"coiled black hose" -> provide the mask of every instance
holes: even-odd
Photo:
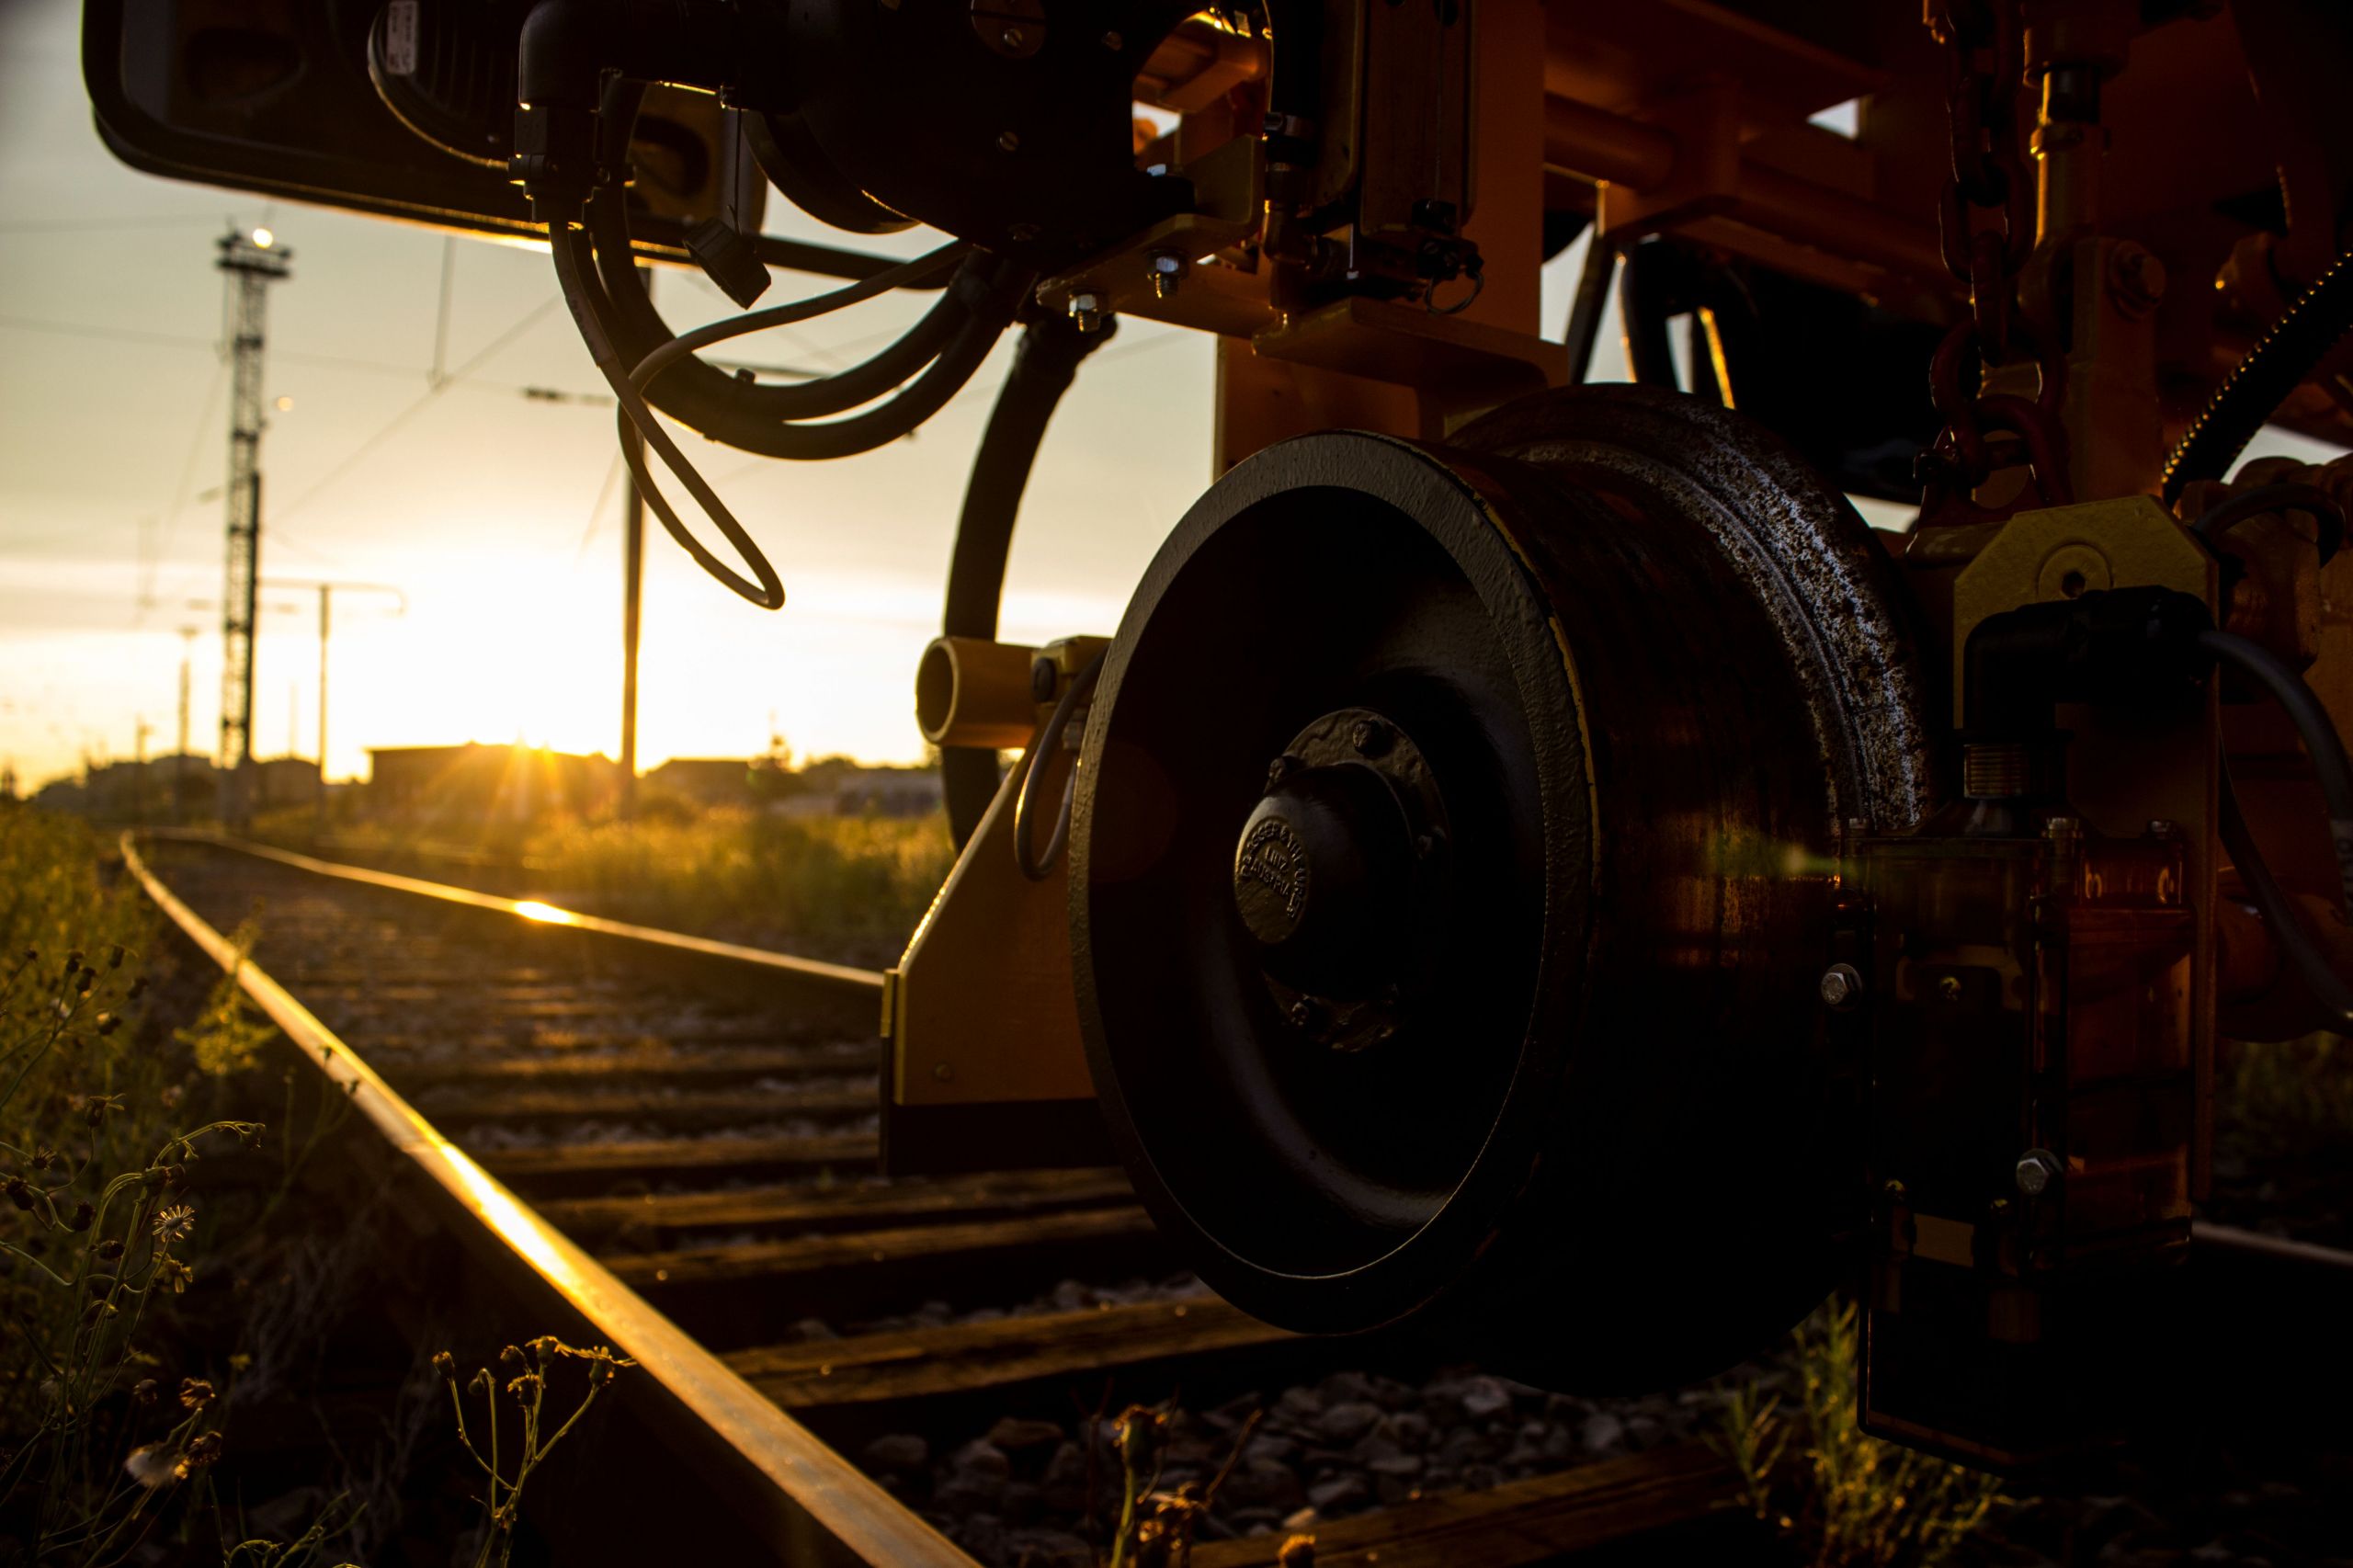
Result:
[[[2261,426],[2353,325],[2353,252],[2341,256],[2249,352],[2221,386],[2169,456],[2161,483],[2160,497],[2170,506],[2189,482],[2222,479]]]
[[[1083,360],[1116,335],[1117,317],[1107,317],[1095,331],[1082,331],[1065,316],[1041,315],[1026,327],[975,453],[954,541],[943,619],[946,635],[995,639],[998,631],[1003,586],[1019,506],[1050,422]],[[954,841],[960,849],[973,835],[1000,786],[997,754],[989,748],[952,746],[941,749],[943,793]]]

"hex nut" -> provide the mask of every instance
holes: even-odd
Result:
[[[1825,1006],[1836,1011],[1849,1010],[1860,1000],[1864,988],[1864,982],[1859,971],[1849,963],[1838,962],[1831,965],[1822,974],[1818,987],[1820,998]]]
[[[2061,1178],[2063,1169],[2056,1156],[2047,1150],[2034,1149],[2028,1152],[2018,1160],[2015,1173],[2018,1187],[2022,1194],[2030,1198],[2040,1196]]]

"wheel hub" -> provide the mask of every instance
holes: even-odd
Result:
[[[1107,660],[1089,718],[1071,835],[1072,929],[1080,1018],[1106,1119],[1142,1199],[1210,1285],[1257,1316],[1303,1332],[1358,1331],[1410,1318],[1526,1379],[1593,1392],[1699,1375],[1759,1348],[1820,1297],[1844,1226],[1834,1093],[1816,1043],[1814,986],[1837,892],[1820,873],[1849,816],[1896,828],[1919,814],[1926,772],[1915,671],[1867,530],[1838,496],[1730,412],[1636,390],[1553,394],[1497,413],[1438,449],[1337,431],[1281,444],[1234,468],[1187,515],[1146,575]]]

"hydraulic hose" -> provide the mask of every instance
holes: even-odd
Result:
[[[701,429],[700,415],[768,423],[821,417],[854,408],[889,392],[938,358],[949,340],[969,322],[972,306],[985,293],[985,263],[976,260],[909,331],[868,360],[836,374],[793,386],[746,382],[706,364],[683,365],[649,394],[657,407]],[[591,200],[587,214],[600,277],[614,304],[615,344],[628,361],[637,364],[674,338],[638,278],[628,230],[624,194],[607,188]]]
[[[2238,804],[2225,767],[2220,813],[2221,836],[2237,871],[2282,955],[2327,1017],[2327,1028],[2334,1032],[2353,1034],[2353,987],[2334,972],[2323,949],[2302,923],[2302,913],[2270,871]]]
[[[610,301],[595,276],[593,248],[584,230],[559,224],[550,226],[551,246],[563,293],[591,357],[615,393],[622,421],[635,428],[691,494],[755,574],[749,579],[716,557],[683,523],[655,483],[637,445],[624,439],[620,449],[641,494],[671,536],[705,571],[740,596],[765,608],[779,608],[784,601],[783,588],[772,564],[672,439],[631,381],[608,332],[608,316]]]
[[[2252,348],[2218,390],[2170,455],[2162,478],[2160,496],[2170,506],[2191,481],[2221,479],[2263,425],[2353,325],[2353,252],[2341,256]]]
[[[2291,667],[2256,642],[2229,633],[2208,630],[2198,637],[2198,647],[2246,676],[2281,706],[2311,756],[2326,806],[2342,895],[2353,905],[2353,762],[2318,696]],[[2221,825],[2225,845],[2283,956],[2294,966],[2308,991],[2329,1011],[2332,1029],[2353,1032],[2353,985],[2330,968],[2324,949],[2303,925],[2300,911],[2274,879],[2228,785],[2225,773]]]
[[[946,635],[995,639],[998,632],[1003,584],[1021,501],[1051,417],[1083,359],[1116,334],[1116,317],[1108,317],[1093,332],[1081,332],[1067,317],[1048,315],[1031,322],[1025,330],[976,451],[955,537],[942,621]],[[1000,786],[997,755],[985,747],[945,747],[941,755],[943,792],[954,839],[960,848],[971,838]]]

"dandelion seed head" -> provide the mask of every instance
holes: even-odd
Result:
[[[125,1471],[137,1484],[147,1490],[154,1490],[184,1477],[185,1471],[179,1459],[169,1451],[163,1443],[146,1445],[135,1450],[124,1461]]]

